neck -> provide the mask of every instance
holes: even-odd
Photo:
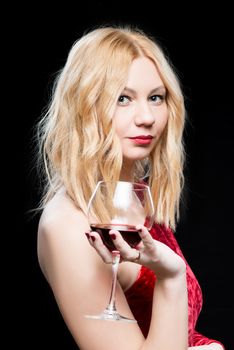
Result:
[[[120,175],[120,180],[123,181],[133,182],[134,180],[134,170],[135,164],[132,162],[126,162],[126,160],[123,164]]]

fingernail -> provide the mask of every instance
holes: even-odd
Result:
[[[113,233],[110,234],[110,235],[113,240],[117,239],[116,238],[116,235]]]
[[[90,236],[89,233],[85,232],[86,235],[89,240]]]
[[[91,236],[92,241],[94,242],[95,241],[95,237],[93,236]]]

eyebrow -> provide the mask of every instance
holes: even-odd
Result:
[[[162,86],[159,86],[155,88],[150,91],[149,95],[156,93],[157,93],[163,90],[165,93],[166,91],[166,90],[165,86],[161,85]],[[128,87],[125,87],[123,90],[123,92],[128,92],[136,95],[138,93],[135,90]]]

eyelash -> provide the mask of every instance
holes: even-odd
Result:
[[[156,97],[159,98],[162,102],[165,98],[165,96],[164,95],[154,95],[149,98],[153,99],[151,98]]]
[[[124,104],[123,100],[122,102],[121,99],[125,99],[125,98],[129,100],[127,101],[132,101],[132,98],[130,96],[126,95],[121,95],[120,97],[119,95],[118,102],[120,105]],[[148,99],[151,99],[152,102],[156,102],[157,103],[153,98],[155,98],[155,97],[160,99],[160,102],[159,103],[163,102],[165,100],[165,96],[163,95],[153,95]]]

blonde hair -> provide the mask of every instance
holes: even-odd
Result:
[[[46,181],[42,198],[41,207],[45,205],[61,187],[65,187],[67,193],[81,210],[86,214],[88,201],[96,185],[99,180],[113,181],[119,180],[122,163],[122,154],[119,141],[112,126],[112,119],[118,98],[125,86],[129,68],[133,60],[140,56],[146,56],[154,62],[167,91],[168,122],[166,127],[149,159],[140,162],[136,168],[135,178],[139,180],[144,174],[144,169],[148,169],[148,183],[151,189],[155,208],[155,221],[175,228],[176,222],[179,217],[179,204],[181,191],[183,184],[183,167],[184,155],[182,139],[185,118],[184,101],[179,82],[173,69],[162,50],[155,40],[138,29],[127,27],[116,27],[112,26],[95,29],[84,35],[75,43],[71,49],[64,67],[55,82],[52,99],[47,111],[38,126],[40,150],[43,160]]]

